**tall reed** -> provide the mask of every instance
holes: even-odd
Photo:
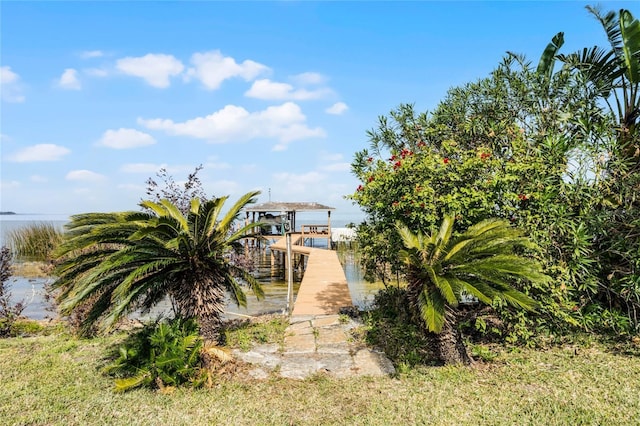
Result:
[[[51,259],[51,255],[54,249],[62,242],[63,231],[51,223],[43,222],[35,223],[9,231],[7,236],[8,244],[11,249],[13,254],[17,259],[39,261],[46,261]]]

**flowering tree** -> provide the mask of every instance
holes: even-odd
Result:
[[[580,152],[590,165],[608,142],[607,117],[599,112],[596,98],[568,72],[538,74],[521,56],[509,55],[490,77],[449,91],[446,97],[430,115],[416,113],[411,105],[402,105],[387,117],[381,117],[377,128],[369,132],[370,148],[356,153],[351,170],[362,182],[350,197],[367,213],[367,219],[358,230],[364,266],[370,277],[375,276],[387,284],[405,273],[397,255],[402,246],[393,224],[400,222],[412,230],[432,230],[446,215],[456,217],[456,232],[489,218],[504,219],[524,230],[542,250],[533,254],[544,264],[553,281],[526,284],[522,289],[533,294],[541,303],[538,321],[577,325],[579,318],[576,308],[584,305],[583,296],[593,293],[597,283],[597,269],[593,263],[593,239],[584,224],[597,194],[576,161],[574,152]]]

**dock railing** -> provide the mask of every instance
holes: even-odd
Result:
[[[301,226],[301,230],[302,238],[315,237],[322,237],[331,238],[331,229],[330,225],[324,224],[316,225],[318,224],[306,224]]]

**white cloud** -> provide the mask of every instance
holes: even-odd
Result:
[[[5,84],[9,84],[18,82],[19,78],[18,74],[14,73],[9,66],[2,66],[0,69],[0,83],[4,85]]]
[[[166,164],[141,163],[128,163],[130,164],[125,164],[120,167],[120,171],[126,173],[143,173],[154,174],[162,168],[167,168]]]
[[[326,113],[334,115],[340,115],[344,113],[344,112],[348,110],[348,106],[343,102],[337,102],[325,110]]]
[[[218,89],[224,80],[236,77],[242,78],[246,81],[250,81],[254,79],[259,75],[270,70],[267,66],[251,60],[246,60],[239,64],[231,57],[224,57],[219,50],[208,52],[192,54],[191,61],[193,67],[188,69],[185,79],[197,78],[207,89],[212,90]]]
[[[85,74],[95,77],[105,77],[109,75],[109,71],[105,69],[99,68],[89,68],[83,70]]]
[[[106,180],[105,176],[98,173],[87,170],[74,170],[67,173],[65,179],[73,181],[90,182],[100,182]]]
[[[351,164],[347,162],[340,162],[342,163],[338,163],[328,164],[320,167],[321,170],[329,172],[339,172],[350,171],[351,169]]]
[[[78,78],[78,74],[76,70],[72,68],[67,68],[63,73],[60,78],[57,84],[60,88],[64,89],[73,90],[81,90],[81,84]]]
[[[184,69],[184,65],[172,55],[160,54],[148,54],[141,57],[127,57],[120,59],[116,62],[116,68],[126,74],[142,78],[150,85],[154,87],[161,88],[169,87],[170,83],[170,77],[179,75]]]
[[[1,181],[0,182],[0,189],[5,190],[15,189],[20,187],[20,182],[15,180],[9,181],[3,180]]]
[[[80,53],[80,57],[84,59],[87,59],[100,57],[104,56],[104,53],[100,50],[93,50],[89,51],[84,51]]]
[[[288,196],[307,196],[314,193],[313,187],[317,188],[320,184],[323,186],[327,176],[316,171],[311,171],[303,174],[287,173],[289,172],[276,173],[273,175],[273,179],[277,186],[286,189]]]
[[[313,85],[322,84],[326,82],[327,78],[321,74],[313,72],[306,72],[304,73],[298,74],[291,77],[292,81],[296,82],[297,84],[304,85]]]
[[[163,130],[170,134],[203,139],[213,143],[239,142],[262,138],[269,138],[278,140],[284,146],[291,141],[325,136],[325,131],[321,127],[309,128],[306,124],[306,117],[296,103],[288,102],[278,106],[271,106],[262,111],[250,112],[240,106],[228,105],[222,109],[204,117],[198,117],[181,123],[177,123],[169,119],[138,119],[138,123],[150,129],[157,130]]]
[[[98,145],[104,146],[115,149],[128,149],[152,145],[156,143],[156,141],[151,135],[134,129],[121,128],[117,130],[108,130],[103,134],[102,138],[98,141]]]
[[[39,144],[37,145],[27,147],[9,156],[9,161],[16,162],[39,162],[58,161],[65,155],[71,152],[69,149],[55,144]]]
[[[245,92],[245,96],[264,100],[306,100],[319,99],[331,94],[331,90],[327,88],[321,88],[313,90],[301,89],[295,89],[292,85],[285,83],[274,82],[268,79],[261,79],[255,81],[247,92]]]
[[[0,69],[0,92],[3,101],[14,103],[20,103],[25,101],[25,97],[22,93],[22,88],[19,75],[12,71],[9,66],[2,66]]]
[[[40,175],[32,175],[30,178],[31,181],[37,183],[44,183],[48,181],[49,180],[45,177]]]

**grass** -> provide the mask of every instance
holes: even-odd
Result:
[[[238,348],[243,351],[249,351],[254,344],[274,343],[282,347],[284,343],[285,330],[289,324],[287,319],[283,316],[274,315],[276,316],[265,316],[252,321],[235,321],[228,324],[224,332],[226,342],[228,346]]]
[[[425,367],[413,369],[395,378],[355,378],[338,380],[318,375],[304,381],[295,381],[273,377],[264,381],[220,380],[211,388],[197,390],[179,389],[170,396],[142,389],[123,394],[113,393],[113,381],[99,372],[109,348],[123,339],[125,335],[116,335],[89,340],[77,339],[57,327],[52,334],[0,340],[0,425],[40,424],[55,425],[177,425],[188,424],[281,425],[285,424],[306,425],[358,424],[364,425],[415,424],[453,425],[563,425],[594,424],[623,425],[640,424],[640,365],[637,346],[598,343],[591,340],[542,350],[493,348],[494,362],[473,367]]]
[[[51,259],[52,251],[62,242],[63,231],[51,223],[43,222],[37,223],[9,231],[7,238],[10,247],[14,256],[19,259],[26,260],[45,261]]]

